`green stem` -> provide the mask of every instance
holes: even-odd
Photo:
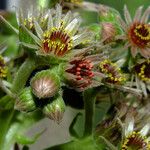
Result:
[[[26,83],[26,82],[34,69],[36,69],[37,65],[38,65],[35,60],[31,58],[27,58],[25,62],[23,63],[18,72],[14,80],[12,87],[12,92],[16,93],[16,94],[22,90]]]
[[[6,135],[8,131],[12,120],[14,116],[15,111],[13,109],[9,110],[5,111],[7,110],[1,111],[0,116],[1,120],[0,118],[1,123],[0,128],[1,133],[0,134],[0,150],[6,150],[4,146]]]
[[[84,100],[85,116],[85,123],[84,128],[85,126],[84,135],[85,137],[91,135],[92,135],[93,131],[94,118],[95,106],[96,93],[94,89],[89,89],[85,91],[83,95],[84,96]]]

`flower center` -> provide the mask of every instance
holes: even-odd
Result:
[[[149,43],[150,45],[150,25],[146,24],[135,23],[130,29],[128,34],[129,38],[133,44],[141,48],[145,48]]]
[[[46,53],[53,53],[54,55],[61,56],[65,55],[69,50],[71,50],[73,43],[72,45],[72,40],[70,36],[62,29],[53,28],[51,31],[48,31],[44,33],[43,48],[43,52]]]
[[[85,87],[90,84],[91,84],[91,80],[94,75],[94,73],[92,71],[93,65],[91,61],[84,59],[80,59],[82,60],[75,60],[70,62],[71,65],[73,65],[73,67],[69,69],[66,70],[67,72],[72,74],[76,76],[76,80],[81,81],[86,81],[86,83],[84,82],[83,86]]]
[[[126,80],[124,76],[122,74],[120,70],[120,68],[118,68],[116,64],[111,62],[111,61],[107,59],[103,61],[99,64],[100,70],[100,71],[108,76],[106,80],[107,82],[112,83],[120,83],[125,81]]]
[[[126,138],[124,141],[122,148],[122,150],[149,150],[149,148],[150,148],[146,137],[142,136],[139,132],[133,132],[127,137]]]
[[[144,81],[150,81],[150,60],[148,60],[144,62],[135,66],[135,70],[140,78]]]

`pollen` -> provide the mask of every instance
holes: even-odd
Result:
[[[106,59],[104,61],[100,62],[99,67],[101,72],[107,75],[107,77],[106,81],[112,83],[121,83],[125,81],[126,81],[126,79],[122,73],[121,72],[120,68],[118,68],[116,64],[111,62],[110,60]]]
[[[60,27],[61,28],[53,28],[49,31],[46,31],[43,36],[44,36],[44,40],[42,41],[43,45],[42,49],[44,53],[53,53],[55,55],[60,56],[64,56],[67,52],[71,50],[73,46],[73,43],[71,38],[64,29]]]
[[[140,132],[136,132],[134,131],[128,135],[125,139],[122,146],[122,150],[132,150],[130,149],[135,150],[141,150],[139,149],[144,150],[150,150],[150,146],[149,144],[146,136],[142,136]]]
[[[138,23],[134,23],[130,28],[128,34],[129,39],[133,45],[139,47],[139,48],[143,48],[147,47],[150,43],[150,25],[146,24]]]
[[[33,20],[36,18],[28,18],[24,19],[24,20],[23,24],[30,29],[33,29],[34,25]]]
[[[0,54],[0,78],[2,78],[6,77],[7,73],[7,69],[3,58]]]

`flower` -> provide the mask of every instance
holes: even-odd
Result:
[[[36,45],[26,43],[22,43],[23,45],[28,47],[31,48],[38,49],[38,50],[37,54],[44,55],[51,55],[59,57],[60,56],[64,56],[74,48],[74,47],[87,40],[89,34],[86,33],[76,34],[78,30],[80,24],[80,20],[81,19],[77,18],[72,19],[70,11],[65,15],[62,14],[62,9],[60,5],[57,5],[56,8],[55,14],[52,15],[49,9],[47,25],[46,29],[42,29],[37,21],[34,21],[34,24],[37,35],[34,34],[30,31],[24,26],[23,25],[24,28],[34,40],[36,43]]]
[[[82,50],[81,52],[82,53],[75,56],[75,57],[71,59],[69,63],[66,65],[65,72],[65,77],[68,82],[69,86],[74,88],[78,91],[82,91],[86,89],[91,87],[95,87],[101,84],[101,83],[100,79],[98,82],[97,77],[101,79],[105,77],[106,76],[102,74],[96,71],[95,72],[95,67],[103,57],[102,54],[94,55],[89,55],[89,56],[85,54]]]
[[[3,57],[0,55],[0,78],[2,78],[6,77],[7,73],[7,68]]]
[[[137,75],[142,81],[146,82],[150,82],[150,59],[149,59],[147,60],[146,60],[143,62],[139,64],[135,65],[134,69]]]
[[[103,22],[102,25],[102,39],[105,39],[106,44],[107,43],[111,42],[114,38],[117,32],[116,33],[116,29],[113,23],[107,22]]]
[[[49,118],[52,120],[56,121],[58,124],[61,122],[65,111],[65,107],[66,107],[63,99],[61,95],[58,96],[58,97],[53,100],[51,100],[51,103],[47,104],[43,109],[43,113]]]
[[[36,105],[34,101],[35,100],[30,87],[27,87],[22,90],[21,91],[17,96],[17,98],[15,104],[15,109],[21,111],[25,112],[29,112],[34,110],[36,109]]]
[[[145,99],[146,97],[147,99],[148,95],[147,91],[150,91],[150,60],[148,59],[146,60],[142,60],[142,62],[136,64],[133,69],[134,74],[132,78],[134,78],[132,79],[136,81],[132,83],[132,86],[136,86],[136,88],[141,90],[144,95]]]
[[[118,64],[113,63],[108,59],[104,59],[106,60],[101,61],[99,65],[100,72],[104,73],[107,77],[105,80],[107,81],[105,82],[113,83],[113,84],[117,83],[118,84],[122,83],[126,80],[123,74],[122,75],[120,68],[116,65]]]
[[[146,124],[141,130],[138,130],[134,129],[134,119],[132,118],[128,123],[128,124],[125,128],[125,133],[123,142],[122,147],[121,149],[124,150],[148,150],[150,149],[150,145],[149,143],[150,141],[148,137],[146,136],[149,131],[150,126],[148,125],[150,124]]]
[[[120,22],[126,34],[127,35],[122,35],[121,38],[127,40],[126,47],[126,48],[130,47],[131,49],[131,53],[134,58],[136,56],[138,52],[144,57],[146,58],[150,57],[150,47],[149,49],[150,43],[150,26],[147,22],[149,17],[150,11],[150,7],[148,7],[145,11],[143,15],[142,14],[142,6],[138,8],[136,12],[133,20],[132,20],[129,12],[126,6],[124,8],[124,14],[126,23],[121,19],[120,18]]]

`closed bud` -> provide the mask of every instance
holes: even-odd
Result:
[[[31,85],[32,91],[36,97],[41,98],[39,99],[43,98],[46,98],[53,97],[58,91],[60,87],[60,82],[59,77],[53,72],[48,71],[50,70],[46,70],[42,71],[38,73],[32,78],[30,83]]]
[[[111,42],[114,38],[116,34],[116,26],[115,28],[114,24],[107,22],[103,22],[102,25],[102,39],[105,39],[105,42]]]
[[[20,110],[18,111],[28,112],[32,111],[37,108],[36,107],[34,100],[34,96],[33,95],[30,87],[27,88],[23,89],[18,96],[16,100],[15,107],[15,109]]]
[[[54,100],[49,104],[44,107],[43,112],[46,116],[52,120],[57,121],[55,122],[60,123],[63,117],[65,110],[65,105],[64,101],[60,95],[58,98]]]

